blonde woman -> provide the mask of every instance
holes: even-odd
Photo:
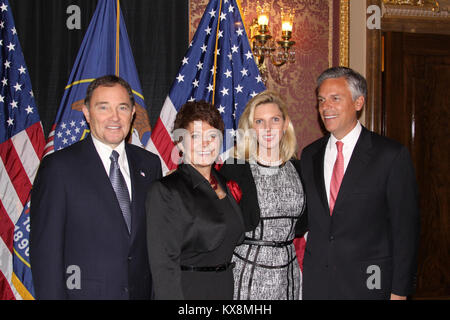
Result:
[[[242,191],[242,197],[239,204],[245,220],[246,236],[244,243],[235,249],[233,259],[236,265],[234,272],[234,299],[240,300],[257,299],[279,300],[284,299],[294,300],[301,299],[301,274],[293,241],[294,237],[303,235],[306,223],[301,217],[305,206],[304,192],[300,177],[299,161],[294,159],[297,145],[293,126],[288,115],[286,106],[282,98],[274,92],[264,91],[249,101],[239,121],[238,140],[234,157],[227,160],[220,171],[224,176],[237,182]]]

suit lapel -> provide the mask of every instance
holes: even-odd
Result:
[[[125,143],[125,148],[126,152],[130,175],[131,192],[132,196],[131,203],[131,242],[136,234],[136,230],[137,226],[136,223],[138,219],[137,219],[136,215],[138,214],[137,209],[137,205],[139,194],[138,196],[137,190],[141,190],[138,185],[139,183],[139,179],[136,175],[136,170],[137,166],[135,157],[132,156],[132,151],[128,148]]]
[[[329,205],[327,199],[325,184],[324,177],[324,162],[325,150],[329,137],[330,136],[323,137],[322,143],[317,152],[313,156],[313,161],[314,179],[316,183],[316,187],[319,197],[324,208],[324,212],[329,216]]]
[[[193,212],[206,221],[212,222],[220,224],[223,223],[223,212],[218,205],[218,198],[214,190],[210,186],[206,179],[192,166],[189,164],[183,164],[178,167],[178,170],[183,176],[192,188],[193,196],[191,199],[196,201],[192,202]],[[216,214],[211,214],[212,210]]]
[[[121,209],[117,200],[112,202],[111,199],[116,199],[116,195],[104,166],[92,140],[91,135],[85,139],[83,152],[87,155],[81,158],[86,159],[85,163],[79,165],[83,165],[90,180],[93,185],[95,190],[99,190],[99,197],[103,197],[102,201],[109,207],[108,213],[109,211],[114,219],[122,219],[125,233],[128,234],[126,223],[123,217]]]
[[[340,202],[342,202],[348,193],[349,194],[357,183],[358,180],[363,176],[367,166],[371,158],[371,148],[372,146],[370,132],[363,127],[360,135],[354,149],[345,173],[342,181],[336,201],[335,207],[338,207]]]
[[[85,138],[84,152],[86,156],[81,157],[87,161],[83,164],[92,182],[97,186],[96,189],[101,190],[106,199],[111,199],[111,197],[115,196],[114,189],[113,189],[107,173],[100,157],[95,147],[91,137]],[[119,207],[117,203],[118,209]]]
[[[144,197],[146,196],[146,183],[151,177],[151,173],[148,168],[144,167],[139,160],[140,159],[139,155],[134,152],[129,146],[128,144],[125,144],[125,150],[127,155],[127,159],[129,168],[131,184],[132,192],[131,211],[132,217],[131,222],[131,240],[133,241],[134,237],[136,236],[136,232],[139,227],[135,224],[140,220],[136,217],[143,212],[140,207],[145,201]]]
[[[218,172],[214,169],[213,168],[213,173],[216,177],[222,188],[230,199],[229,200],[234,210],[238,216],[243,227],[245,225],[244,222],[242,215],[241,210],[234,198],[231,191],[226,183],[226,180],[224,176],[223,176]]]
[[[200,206],[205,205],[205,210],[198,210],[199,213],[203,214],[203,212],[210,213],[212,205],[217,213],[217,217],[213,218],[222,221],[224,213],[219,206],[217,206],[219,200],[214,190],[210,187],[208,183],[203,183],[205,182],[203,176],[199,173],[191,166],[186,164],[182,164],[178,169],[188,180],[192,186],[193,189],[197,189],[204,195],[210,199],[204,202],[197,202],[194,206]],[[238,216],[240,221],[243,227],[245,225],[239,205],[234,200],[233,196],[226,183],[226,178],[219,172],[213,168],[211,174],[213,174],[222,188],[226,193],[227,197],[231,197],[229,200],[232,207]],[[210,216],[209,220],[214,217],[208,214]]]

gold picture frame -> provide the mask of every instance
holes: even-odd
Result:
[[[349,0],[329,0],[329,67],[336,65],[348,67],[349,65]],[[336,10],[339,10],[336,15]]]
[[[340,15],[339,24],[339,65],[347,67],[349,66],[349,0],[340,0],[340,12],[339,17]]]

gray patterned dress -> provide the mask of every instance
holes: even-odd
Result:
[[[235,249],[233,260],[236,264],[234,271],[234,300],[294,300],[301,299],[301,272],[297,261],[295,248],[292,243],[281,247],[267,246],[244,243]],[[253,177],[256,185],[258,201],[261,213],[261,218],[257,227],[254,231],[246,233],[246,237],[257,240],[284,242],[291,241],[295,234],[295,224],[302,212],[304,205],[304,193],[299,176],[293,164],[289,160],[283,167],[266,167],[256,164],[250,164]]]

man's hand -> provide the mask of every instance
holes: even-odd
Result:
[[[392,293],[391,294],[390,300],[406,300],[407,297],[405,296],[399,296]]]

